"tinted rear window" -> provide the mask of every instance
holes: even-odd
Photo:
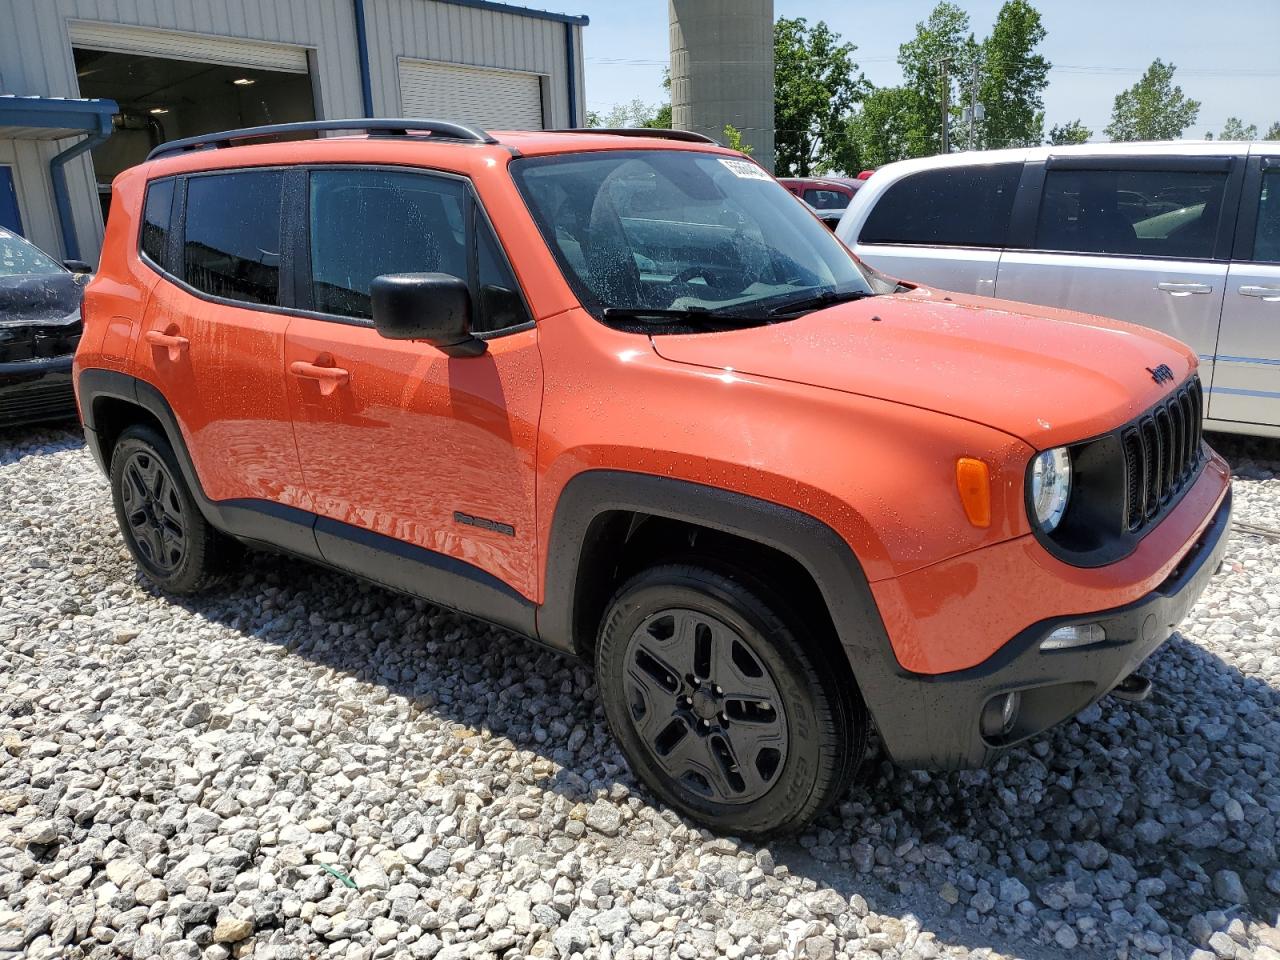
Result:
[[[1211,258],[1221,216],[1227,177],[1226,172],[1052,169],[1047,173],[1034,246],[1044,250],[1199,259]]]
[[[858,242],[983,247],[1005,246],[1010,215],[1022,168],[1021,162],[928,170],[910,175],[895,183],[880,197],[862,229]]]
[[[210,295],[252,303],[274,305],[279,303],[280,220],[283,174],[279,171],[253,171],[191,177],[187,185],[183,279],[192,287]]]
[[[143,253],[155,264],[162,269],[169,269],[168,256],[172,202],[174,191],[174,181],[170,179],[151,183],[148,187],[144,209],[141,243]]]

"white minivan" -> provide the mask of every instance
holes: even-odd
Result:
[[[1280,438],[1280,143],[1169,142],[1032,148],[953,154],[891,164],[878,170],[852,199],[836,234],[866,262],[892,276],[950,290],[1073,309],[1113,317],[1161,330],[1191,345],[1202,358],[1202,380],[1208,388],[1206,428]]]

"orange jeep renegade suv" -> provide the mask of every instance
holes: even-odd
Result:
[[[1109,692],[1141,699],[1150,684],[1133,672],[1172,632],[1217,568],[1231,515],[1228,468],[1202,441],[1197,358],[1176,340],[1127,324],[904,285],[868,269],[756,163],[690,133],[573,131],[491,134],[446,122],[331,121],[244,130],[166,144],[117,178],[101,267],[88,292],[74,374],[88,443],[109,477],[121,531],[141,570],[166,591],[194,591],[231,560],[237,543],[271,547],[440,603],[592,660],[609,723],[639,778],[682,813],[729,832],[756,834],[802,827],[843,791],[866,751],[872,723],[898,764],[937,768],[971,767],[1067,718]],[[279,142],[279,135],[341,129],[362,135]]]

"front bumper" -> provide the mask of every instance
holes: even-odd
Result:
[[[1090,614],[1052,618],[1027,627],[985,661],[969,669],[936,675],[908,674],[897,679],[915,685],[919,693],[910,711],[901,711],[890,725],[878,718],[886,745],[897,764],[912,768],[951,769],[984,766],[1004,750],[1071,717],[1112,690],[1170,636],[1205,589],[1226,552],[1232,505],[1229,490],[1209,523],[1172,573],[1151,593],[1125,606]],[[982,736],[979,723],[983,708],[991,698],[1013,691],[1020,692],[1021,705],[1011,731],[996,743]],[[1103,627],[1107,639],[1092,646],[1041,652],[1040,642],[1057,627],[1095,622]]]
[[[72,354],[58,357],[0,363],[0,426],[75,418],[77,411],[72,381]]]

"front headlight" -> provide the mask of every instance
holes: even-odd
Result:
[[[1068,505],[1071,487],[1071,460],[1069,451],[1065,448],[1055,448],[1039,454],[1034,460],[1031,475],[1031,500],[1036,520],[1043,531],[1049,534],[1058,526]]]

